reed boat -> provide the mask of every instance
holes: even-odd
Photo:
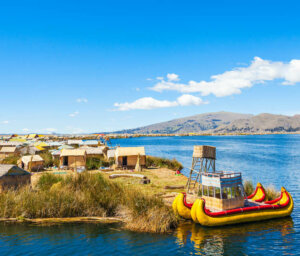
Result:
[[[191,211],[191,216],[194,222],[199,223],[204,226],[219,226],[226,225],[249,222],[265,220],[285,217],[290,216],[293,210],[294,205],[293,200],[289,192],[288,193],[284,187],[282,187],[280,197],[274,200],[252,205],[234,209],[214,212],[206,208],[204,199],[197,199],[193,205]]]
[[[217,226],[228,225],[247,222],[259,221],[289,216],[292,213],[294,204],[291,195],[282,186],[280,198],[270,201],[264,201],[266,198],[266,193],[261,183],[258,183],[255,190],[250,196],[246,196],[243,185],[241,172],[225,171],[216,171],[215,167],[216,151],[215,147],[207,146],[194,146],[193,159],[192,166],[186,188],[186,193],[180,193],[174,200],[172,206],[175,213],[186,219],[190,219],[204,226]],[[193,203],[187,203],[187,193],[198,197]]]
[[[271,201],[259,202],[251,200],[247,200],[244,207],[221,211],[212,211],[205,206],[205,199],[202,198],[198,199],[192,204],[186,203],[186,193],[180,193],[175,199],[172,206],[174,211],[180,216],[186,219],[192,219],[194,222],[199,223],[204,226],[215,226],[228,225],[240,223],[257,221],[278,218],[290,216],[293,210],[294,205],[292,197],[286,189],[282,187],[280,197]],[[258,185],[254,195],[248,196],[254,198],[261,198],[262,191],[260,186]]]
[[[186,199],[187,197],[185,192],[181,193],[179,193],[174,200],[172,204],[173,211],[178,215],[185,219],[192,219],[192,215],[191,211],[195,211],[196,207],[193,208],[194,205],[199,203],[198,199],[193,203],[188,203]],[[257,183],[256,189],[254,191],[251,195],[246,198],[255,202],[262,202],[266,197],[265,189],[264,188],[261,184],[262,183]]]

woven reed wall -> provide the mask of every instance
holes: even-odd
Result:
[[[205,158],[216,159],[216,148],[211,146],[202,145],[200,146],[194,146],[193,157],[198,157]]]

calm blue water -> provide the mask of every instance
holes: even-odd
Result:
[[[291,192],[295,202],[295,208],[291,218],[218,228],[204,228],[198,225],[188,224],[183,224],[173,233],[162,235],[132,232],[121,230],[118,225],[82,224],[45,227],[16,224],[0,224],[0,255],[100,255],[104,254],[115,255],[212,255],[300,255],[300,146],[300,135],[267,135],[265,136],[216,136],[140,138],[113,140],[113,144],[124,146],[145,146],[146,154],[171,158],[175,157],[187,167],[190,167],[193,145],[211,145],[217,147],[217,170],[227,170],[242,171],[244,179],[251,179],[255,182],[259,181],[266,185],[272,184],[278,189],[283,185]]]

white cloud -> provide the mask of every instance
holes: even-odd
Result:
[[[27,128],[23,128],[22,131],[25,132],[29,132],[29,129]]]
[[[173,73],[169,73],[168,75],[167,73],[167,79],[170,81],[179,81],[180,80],[178,75]]]
[[[162,108],[180,106],[196,105],[207,104],[201,98],[194,96],[186,94],[185,94],[181,96],[175,101],[159,100],[157,100],[151,97],[147,97],[141,98],[133,102],[129,103],[128,102],[122,103],[115,103],[114,106],[117,107],[117,110],[124,111],[133,110],[137,109],[148,110],[158,108]]]
[[[88,101],[88,99],[84,98],[79,98],[75,100],[79,103],[87,103]]]
[[[78,115],[79,113],[80,112],[76,111],[68,115],[71,117],[74,117]]]
[[[196,105],[200,105],[206,103],[200,98],[192,95],[186,94],[185,94],[181,96],[177,99],[178,105],[183,106]]]
[[[1,122],[3,123],[1,124],[9,124],[10,122],[11,121],[5,120]]]
[[[160,92],[170,90],[177,91],[183,93],[201,93],[203,97],[212,94],[218,97],[222,97],[241,93],[241,89],[245,88],[249,88],[256,84],[261,84],[267,81],[271,81],[277,79],[283,79],[282,85],[291,85],[300,82],[300,60],[292,60],[288,63],[280,62],[275,62],[255,57],[254,59],[248,67],[240,67],[217,75],[211,76],[211,81],[202,81],[198,82],[194,81],[190,81],[186,84],[177,82],[179,79],[176,74],[167,74],[167,80],[158,78],[159,82],[153,87],[150,89]]]

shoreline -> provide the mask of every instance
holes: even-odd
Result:
[[[97,217],[93,216],[95,217],[71,217],[51,218],[32,218],[34,219],[28,218],[21,218],[23,217],[15,218],[0,218],[0,222],[15,223],[26,223],[39,224],[43,225],[44,224],[48,224],[48,225],[52,224],[57,225],[55,224],[70,223],[101,223],[105,224],[122,223],[126,222],[123,219],[115,217]]]
[[[131,138],[150,137],[187,137],[206,136],[253,136],[257,135],[261,136],[266,135],[300,135],[300,132],[279,132],[277,133],[202,133],[182,134],[107,134],[107,136],[111,139],[118,139]]]

